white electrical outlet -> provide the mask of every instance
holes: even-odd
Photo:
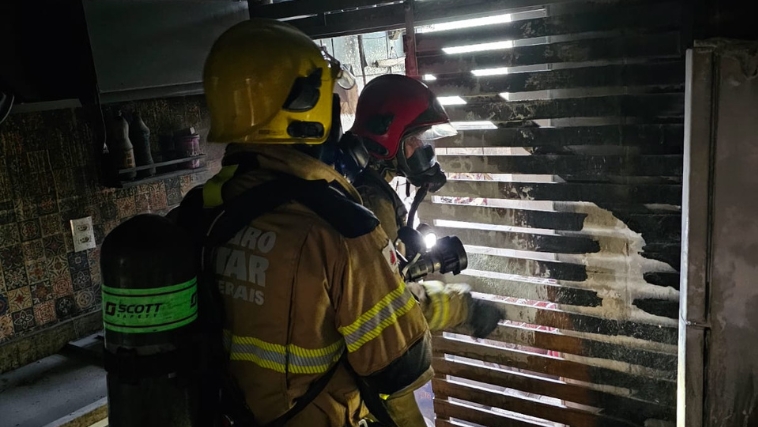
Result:
[[[96,247],[96,243],[94,233],[91,217],[87,217],[83,218],[70,220],[71,229],[73,238],[75,252],[91,249]]]

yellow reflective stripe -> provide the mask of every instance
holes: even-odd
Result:
[[[328,346],[323,348],[317,349],[308,349],[291,344],[288,347],[291,353],[303,357],[321,357],[333,354],[339,350],[344,346],[344,340],[340,340]]]
[[[398,319],[410,311],[416,303],[415,298],[408,298],[407,302],[402,306],[396,310],[393,310],[390,315],[382,320],[373,328],[356,339],[350,339],[346,335],[346,340],[348,344],[348,352],[354,352],[361,348],[365,344],[378,336],[389,326],[397,322]]]
[[[438,328],[441,323],[442,310],[440,308],[440,293],[436,292],[432,293],[427,294],[431,302],[432,308],[432,317],[429,323],[430,329],[435,330]]]
[[[360,316],[356,321],[349,325],[338,329],[339,332],[344,335],[349,335],[360,329],[365,323],[373,319],[379,312],[387,307],[395,300],[403,295],[405,291],[405,284],[401,282],[399,288],[388,294],[369,310]]]
[[[263,368],[272,370],[281,373],[308,374],[318,374],[327,372],[332,365],[338,360],[344,348],[344,341],[340,340],[326,347],[314,349],[309,349],[292,344],[286,346],[267,342],[253,337],[244,337],[231,334],[228,330],[224,330],[225,341],[229,342],[230,360],[251,362]]]
[[[450,321],[450,294],[444,291],[443,296],[443,312],[442,319],[443,325],[439,326],[447,325]]]
[[[224,184],[232,178],[236,172],[238,165],[230,165],[228,166],[223,166],[219,172],[204,184],[203,189],[203,196],[204,206],[208,208],[219,206],[223,204],[222,188]]]
[[[435,330],[441,329],[449,322],[450,302],[450,295],[444,291],[444,287],[435,283],[424,284],[425,290],[430,302],[432,310],[432,317],[429,323],[430,329]]]

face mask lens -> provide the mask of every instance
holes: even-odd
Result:
[[[406,159],[410,159],[418,150],[424,147],[425,143],[417,136],[410,136],[405,138],[403,146]]]
[[[401,166],[404,166],[405,172],[409,175],[416,175],[421,174],[433,167],[436,163],[436,156],[431,140],[425,140],[420,137],[426,132],[419,132],[421,133],[412,134],[404,138],[402,145],[404,159],[402,159]]]

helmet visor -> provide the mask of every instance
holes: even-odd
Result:
[[[458,134],[457,130],[449,123],[443,123],[434,125],[427,129],[422,133],[418,137],[419,139],[427,141],[434,141],[440,139],[454,136]]]
[[[349,90],[356,86],[356,80],[349,67],[345,64],[339,63],[341,62],[328,53],[324,47],[321,47],[322,53],[325,60],[329,63],[333,78],[336,84],[340,86],[342,89]]]

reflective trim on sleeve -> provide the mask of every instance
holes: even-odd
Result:
[[[427,296],[430,302],[432,309],[432,317],[429,323],[429,329],[436,330],[442,329],[449,321],[450,317],[450,297],[448,293],[443,290],[441,286],[428,289]]]
[[[380,335],[382,331],[392,324],[396,323],[398,319],[410,311],[414,304],[416,304],[415,300],[407,290],[403,283],[397,289],[386,296],[349,326],[338,328],[339,332],[343,334],[349,352],[354,352],[361,348],[366,343]]]
[[[281,373],[308,374],[319,374],[327,372],[332,365],[338,360],[344,349],[344,341],[341,340],[323,348],[309,349],[290,344],[286,346],[266,342],[255,337],[244,337],[231,334],[228,330],[224,330],[224,345],[230,351],[230,360],[251,362],[263,368],[272,370]]]

